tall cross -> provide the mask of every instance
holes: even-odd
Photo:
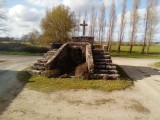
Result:
[[[85,19],[83,22],[84,23],[79,25],[83,27],[83,36],[85,36],[85,27],[89,25],[85,23]]]

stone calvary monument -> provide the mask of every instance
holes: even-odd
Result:
[[[85,36],[85,27],[88,25],[83,20],[83,24],[79,24],[84,27],[83,28],[83,36],[77,37],[72,37],[72,42],[67,43],[63,44],[52,44],[50,50],[44,55],[43,59],[37,61],[32,67],[32,72],[36,73],[37,74],[42,74],[46,72],[47,71],[53,71],[58,70],[60,74],[57,76],[61,76],[65,74],[69,75],[72,77],[81,76],[83,73],[83,67],[79,70],[79,74],[78,76],[75,72],[79,65],[80,69],[84,64],[86,68],[85,71],[88,75],[87,79],[99,79],[112,80],[119,79],[119,75],[117,69],[116,71],[116,66],[113,65],[112,62],[111,56],[109,54],[107,50],[107,45],[100,45],[94,44],[94,37]]]

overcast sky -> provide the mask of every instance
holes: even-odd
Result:
[[[18,37],[20,37],[25,34],[33,30],[34,29],[36,29],[40,31],[40,23],[41,19],[44,15],[47,8],[51,8],[60,4],[63,4],[69,6],[73,12],[77,13],[80,11],[82,14],[85,10],[90,11],[91,7],[94,5],[98,8],[101,3],[104,2],[107,8],[108,7],[109,7],[111,3],[111,0],[6,0],[5,6],[5,10],[8,17],[8,22],[11,28],[11,30],[9,36]],[[121,12],[121,8],[122,0],[115,0],[117,8],[117,12],[118,18],[117,16],[118,20]],[[128,15],[132,9],[132,4],[133,0],[128,0],[127,11]],[[142,13],[144,12],[145,8],[145,0],[141,0],[140,11]],[[142,29],[140,29],[139,37],[142,36]],[[156,38],[160,38],[160,35],[158,34],[157,33]]]

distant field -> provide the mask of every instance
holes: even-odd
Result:
[[[155,54],[159,53],[160,55],[160,46],[158,45],[153,45],[155,46],[151,46],[149,52],[152,53],[157,53]],[[140,53],[142,49],[142,46],[134,46],[133,48],[133,52],[139,52]],[[121,49],[122,52],[128,52],[130,48],[130,46],[122,46]],[[112,46],[112,51],[117,51],[117,46]]]
[[[130,55],[129,50],[130,46],[122,46],[121,48],[121,52],[119,53],[117,53],[117,46],[112,46],[112,51],[109,53],[114,57],[120,57],[135,58],[159,58],[160,60],[160,46],[156,45],[152,46],[151,45],[149,52],[149,54],[141,54],[142,46],[134,46],[133,49],[133,53],[131,54]]]
[[[0,43],[0,54],[15,55],[44,55],[42,54],[48,51],[48,48],[44,45],[38,45],[34,46],[30,44],[32,43],[26,42],[16,43],[4,42],[2,43]],[[141,54],[141,52],[142,46],[134,46],[133,49],[133,53],[131,54],[128,53],[130,46],[125,45],[124,47],[124,44],[121,48],[121,52],[119,53],[117,53],[117,45],[113,45],[115,46],[112,46],[112,51],[110,52],[111,56],[115,57],[119,57],[136,58],[159,58],[160,60],[160,46],[158,45],[154,45],[150,47],[149,54]]]

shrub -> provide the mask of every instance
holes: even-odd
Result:
[[[23,52],[38,53],[44,53],[48,51],[48,48],[44,47],[40,47],[34,46],[29,45],[20,43],[0,43],[0,51],[6,51],[11,52],[9,51],[16,52]]]

